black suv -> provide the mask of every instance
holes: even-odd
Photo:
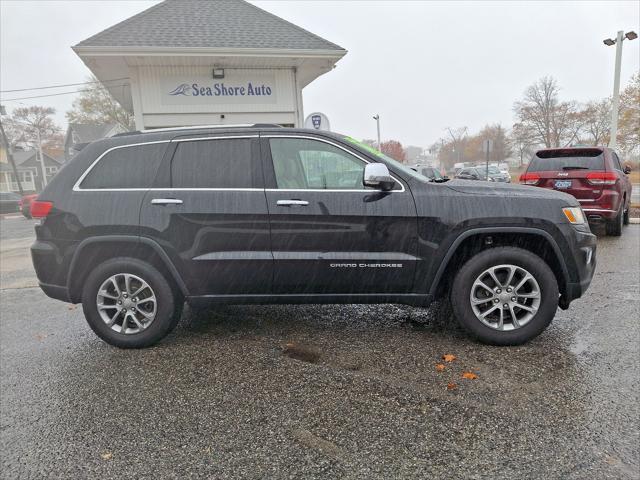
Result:
[[[585,292],[594,274],[596,242],[574,197],[555,191],[484,182],[457,180],[437,184],[351,137],[320,131],[257,125],[242,127],[169,129],[123,135],[90,143],[66,165],[32,204],[32,216],[42,219],[31,251],[40,286],[49,297],[82,305],[89,324],[98,336],[113,346],[135,348],[149,346],[166,336],[179,321],[184,301],[245,304],[334,303],[400,303],[424,307],[438,297],[449,295],[456,318],[472,335],[485,342],[502,345],[521,344],[541,333],[550,323],[559,305],[563,309]]]

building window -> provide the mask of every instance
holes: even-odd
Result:
[[[46,171],[47,175],[55,175],[58,171],[58,167],[52,166],[54,167],[46,167]]]

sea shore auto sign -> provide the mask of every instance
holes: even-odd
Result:
[[[169,105],[224,104],[254,104],[277,103],[276,93],[275,76],[268,74],[260,74],[250,78],[243,76],[229,76],[223,79],[213,79],[209,77],[196,77],[192,78],[178,77],[166,77],[162,79],[162,103]]]

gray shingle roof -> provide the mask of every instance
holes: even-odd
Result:
[[[78,141],[72,143],[87,143],[104,138],[110,132],[117,126],[113,123],[96,125],[90,124],[83,124],[73,123],[69,125],[70,130],[74,132],[77,135]]]
[[[204,48],[244,48],[334,50],[340,51],[344,49],[316,35],[242,0],[166,0],[79,43],[78,47],[100,46],[131,47]]]

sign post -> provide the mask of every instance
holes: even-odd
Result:
[[[486,166],[486,179],[488,182],[489,176],[489,155],[493,148],[493,141],[490,139],[485,139],[483,142],[483,150],[485,154]]]

